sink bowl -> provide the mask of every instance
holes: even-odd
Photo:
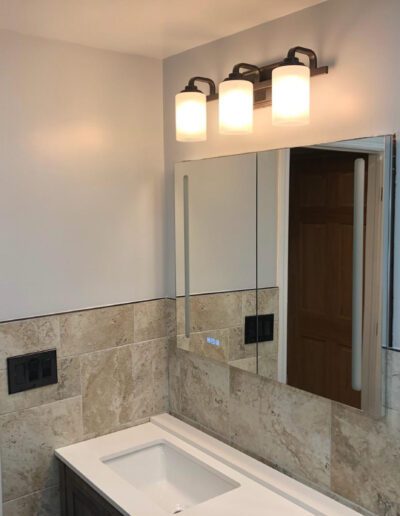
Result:
[[[158,441],[147,446],[126,452],[110,458],[103,459],[103,463],[107,465],[119,475],[139,490],[144,493],[169,514],[177,514],[188,508],[223,494],[240,486],[238,483],[194,458],[167,441]]]

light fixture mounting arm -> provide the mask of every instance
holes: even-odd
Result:
[[[207,101],[214,100],[218,98],[216,91],[216,87],[215,83],[212,79],[200,76],[195,76],[190,78],[186,87],[182,92],[201,92],[196,85],[196,82],[202,82],[208,84],[209,88],[209,93],[207,96]]]
[[[296,56],[296,54],[301,54],[306,55],[309,59],[309,64],[310,70],[314,70],[318,69],[317,60],[317,56],[315,52],[311,49],[299,46],[289,49],[286,59],[282,62],[285,64],[301,64],[299,60]]]
[[[328,66],[318,66],[318,61],[316,53],[311,49],[300,46],[295,46],[288,50],[287,56],[284,60],[267,65],[259,67],[259,80],[257,81],[253,72],[249,71],[244,74],[249,75],[250,81],[253,76],[254,86],[254,108],[269,106],[272,104],[271,92],[272,82],[272,73],[275,68],[287,65],[303,65],[295,54],[301,54],[307,56],[309,60],[310,76],[314,76],[328,73]]]
[[[303,65],[295,54],[302,54],[308,57],[309,61],[310,75],[312,76],[324,74],[328,74],[328,67],[326,66],[318,67],[318,61],[316,53],[311,49],[301,46],[291,47],[287,53],[287,57],[281,61],[259,67],[259,83],[266,83],[272,79],[272,71],[278,67],[292,64],[295,65]],[[254,71],[247,71],[244,75],[254,78]],[[263,84],[264,87],[269,85]]]
[[[233,66],[233,70],[225,80],[248,80],[252,82],[255,80],[260,80],[260,68],[255,65],[247,63],[239,63]],[[241,68],[248,72],[240,72]],[[250,71],[251,75],[247,75]]]

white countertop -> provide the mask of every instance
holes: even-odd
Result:
[[[182,514],[189,516],[248,516],[287,515],[294,516],[317,515],[341,515],[356,516],[356,512],[326,496],[288,477],[167,414],[152,417],[151,422],[56,450],[56,456],[90,485],[124,515],[135,516],[165,516],[169,513],[157,505],[141,491],[119,475],[103,462],[104,458],[160,440],[168,442],[238,483],[240,487],[184,510]]]

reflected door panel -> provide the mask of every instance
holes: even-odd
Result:
[[[294,386],[337,401],[357,407],[361,406],[360,392],[351,389],[352,340],[352,267],[353,245],[353,199],[354,163],[357,158],[368,160],[368,155],[360,153],[342,152],[328,150],[296,149],[291,153],[289,209],[289,265],[288,310],[288,383]]]

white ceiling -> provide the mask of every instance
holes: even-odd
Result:
[[[326,0],[0,0],[0,28],[43,37],[82,44],[90,46],[158,58],[163,58],[211,41],[226,36],[322,2]]]

